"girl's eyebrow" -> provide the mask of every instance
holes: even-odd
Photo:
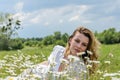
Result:
[[[83,42],[83,44],[88,45],[88,42]]]

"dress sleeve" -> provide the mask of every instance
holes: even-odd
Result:
[[[14,78],[17,80],[21,80],[23,78],[24,79],[30,77],[32,73],[33,74],[36,75],[38,77],[43,80],[46,76],[48,74],[46,74],[49,70],[50,69],[50,65],[53,61],[53,60],[57,63],[53,69],[53,71],[58,71],[58,70],[60,63],[60,59],[63,58],[64,54],[64,50],[65,48],[61,46],[58,45],[54,47],[53,50],[48,58],[48,66],[40,64],[35,65],[31,68],[29,68],[25,70],[20,74],[16,77]]]
[[[62,57],[63,59],[64,53],[65,48],[59,45],[58,45],[54,47],[53,50],[48,58],[48,59],[49,68],[52,63],[55,63],[55,65],[53,69],[53,71],[58,71],[59,66],[60,66],[61,61]]]

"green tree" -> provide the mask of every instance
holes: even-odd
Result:
[[[3,36],[3,35],[7,37],[8,39],[17,34],[16,29],[17,31],[20,27],[20,21],[18,20],[16,20],[11,17],[13,15],[8,14],[4,14],[6,15],[1,15],[0,19],[1,17],[1,21],[0,24],[1,22],[0,31],[0,35]],[[2,21],[2,19],[3,19],[3,20]]]
[[[43,42],[44,45],[50,45],[54,43],[55,41],[54,37],[55,36],[52,35],[44,37]]]
[[[55,40],[60,40],[61,38],[61,32],[57,31],[55,33],[54,31],[54,36]]]
[[[53,44],[56,45],[60,45],[65,47],[66,45],[66,43],[62,40],[58,40]]]
[[[102,32],[98,34],[96,34],[98,39],[101,43],[108,44],[120,43],[120,32],[117,32],[115,28],[110,28],[106,30],[105,30]]]
[[[10,44],[12,41],[12,37],[18,34],[17,33],[16,31],[20,28],[20,21],[12,18],[12,14],[6,13],[2,14],[4,13],[0,13],[0,43],[1,41],[0,45],[1,44],[0,48],[1,46],[0,50],[9,50],[9,49],[11,45]]]
[[[67,43],[69,36],[67,33],[64,33],[61,38],[62,38],[62,40],[66,43]]]

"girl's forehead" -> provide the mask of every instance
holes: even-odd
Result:
[[[89,38],[83,34],[79,32],[78,32],[72,37],[75,38],[80,39],[80,40],[85,42],[86,43],[90,42],[89,41]]]

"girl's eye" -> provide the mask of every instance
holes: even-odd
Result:
[[[88,45],[84,43],[82,45],[86,47]]]
[[[76,38],[75,42],[79,43],[80,41],[81,40],[77,40]]]

